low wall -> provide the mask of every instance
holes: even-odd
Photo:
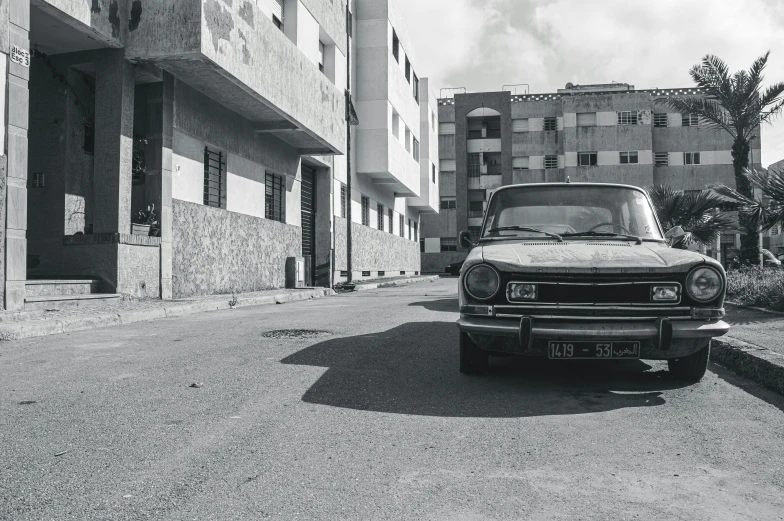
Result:
[[[352,223],[352,272],[372,271],[374,276],[379,271],[385,271],[389,274],[402,271],[412,274],[421,270],[420,246],[417,242],[361,225],[356,223]],[[336,270],[346,270],[346,220],[335,216],[336,260]]]
[[[301,252],[301,228],[294,226],[175,199],[173,203],[173,252],[172,256],[173,294],[175,298],[198,295],[223,294],[281,288],[285,286],[285,263],[287,257],[299,256]]]

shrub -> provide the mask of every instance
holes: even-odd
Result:
[[[748,267],[729,271],[727,275],[727,299],[739,304],[765,308],[777,311],[784,311],[784,269],[764,269]]]

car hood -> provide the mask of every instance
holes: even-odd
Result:
[[[481,260],[491,264],[502,271],[525,272],[576,273],[632,273],[636,272],[651,273],[667,273],[687,271],[697,264],[706,263],[721,265],[715,260],[695,252],[671,248],[662,243],[646,242],[640,245],[630,242],[611,241],[601,242],[567,241],[561,243],[540,241],[506,241],[496,244],[486,244],[481,246]]]

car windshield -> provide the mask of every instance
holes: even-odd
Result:
[[[643,192],[630,188],[614,186],[586,186],[565,184],[561,186],[548,185],[519,187],[501,190],[494,194],[487,210],[487,216],[482,235],[483,239],[510,237],[536,237],[553,240],[553,233],[565,238],[587,236],[631,236],[649,240],[663,240],[648,199]]]

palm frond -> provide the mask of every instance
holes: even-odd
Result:
[[[729,69],[726,63],[718,57],[714,55],[706,55],[702,60],[701,65],[695,65],[690,71],[690,75],[697,86],[704,90],[708,96],[724,102],[728,100],[732,93]]]
[[[761,85],[764,78],[763,74],[767,64],[768,59],[770,55],[769,49],[765,54],[756,59],[749,69],[749,73],[750,82],[758,87]]]
[[[713,245],[718,237],[722,233],[733,232],[737,230],[737,222],[731,215],[721,212],[716,212],[706,216],[702,219],[693,223],[689,228],[687,240],[689,244],[696,244],[708,246]]]
[[[725,185],[712,186],[712,190],[726,199],[724,200],[742,206],[746,206],[756,204],[756,201],[747,197],[736,190],[735,189]]]

